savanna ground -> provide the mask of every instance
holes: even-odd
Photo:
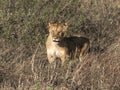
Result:
[[[0,0],[0,90],[120,90],[120,1],[118,0]],[[47,37],[48,33],[48,26],[47,28],[49,22],[56,22],[62,23],[67,22],[69,26],[69,35],[79,34],[87,36],[90,40],[91,44],[90,51],[85,57],[82,63],[77,60],[70,60],[65,62],[64,66],[61,67],[60,60],[56,60],[51,66],[48,62],[46,55],[45,41]]]

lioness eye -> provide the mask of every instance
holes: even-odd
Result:
[[[64,36],[64,34],[65,33],[61,32],[61,36]]]
[[[51,31],[51,35],[52,34],[55,32]]]

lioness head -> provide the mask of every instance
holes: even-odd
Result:
[[[53,42],[59,42],[65,37],[67,30],[68,26],[65,22],[65,24],[53,24],[49,23],[49,33],[52,37]]]

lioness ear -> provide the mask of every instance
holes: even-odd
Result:
[[[48,25],[50,28],[51,24],[51,23],[49,23]]]
[[[68,24],[66,22],[64,25],[64,30],[66,31],[68,27]]]
[[[50,33],[51,29],[50,31],[51,23],[48,23],[48,30]]]
[[[64,25],[68,26],[68,24],[66,22]]]

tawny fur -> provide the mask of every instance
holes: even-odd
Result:
[[[60,58],[62,62],[62,63],[69,58],[73,59],[77,58],[81,61],[84,54],[88,51],[90,44],[89,39],[85,37],[80,37],[74,36],[70,37],[66,37],[66,34],[68,25],[66,24],[49,24],[49,35],[46,42],[47,54],[48,59],[49,63],[51,63],[55,60],[57,59],[55,58]]]

